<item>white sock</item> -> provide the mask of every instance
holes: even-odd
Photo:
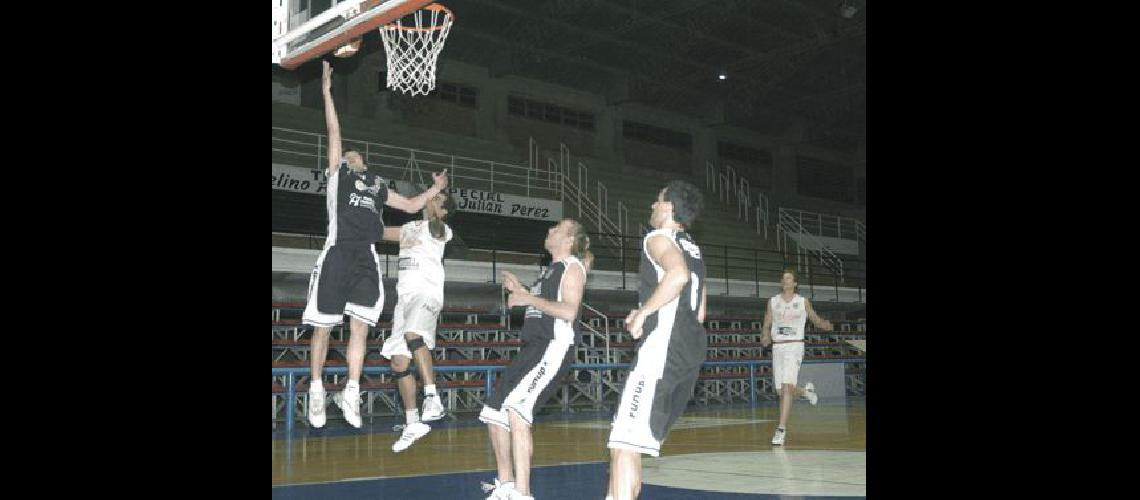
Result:
[[[309,392],[324,392],[324,386],[322,381],[318,380],[310,383]]]
[[[406,416],[408,425],[409,424],[420,422],[420,419],[418,414],[418,410],[414,409],[406,410]]]
[[[424,387],[424,391],[425,395],[437,395],[436,390],[436,385],[434,384],[425,384]]]
[[[359,381],[357,380],[349,380],[346,384],[345,389],[347,390],[351,389],[354,390],[359,391]]]

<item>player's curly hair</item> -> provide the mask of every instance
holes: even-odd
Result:
[[[703,195],[697,187],[687,182],[679,180],[675,180],[668,183],[665,188],[664,200],[673,203],[673,220],[688,229],[695,220],[696,220],[703,208]]]

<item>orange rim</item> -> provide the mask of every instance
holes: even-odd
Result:
[[[423,27],[419,28],[403,26],[395,22],[381,27],[381,29],[388,30],[392,30],[420,32],[428,32],[441,30],[444,26]],[[455,18],[454,14],[447,8],[443,5],[438,3],[432,3],[421,8],[421,10],[436,11],[442,11],[447,18],[450,18],[450,22],[454,22]]]

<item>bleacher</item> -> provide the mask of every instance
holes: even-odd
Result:
[[[446,308],[441,316],[434,357],[438,385],[451,412],[477,412],[497,373],[519,353],[521,317],[513,318],[500,308]],[[703,370],[694,399],[697,404],[752,402],[756,397],[773,399],[777,397],[771,382],[770,349],[759,344],[762,317],[713,315],[707,320],[709,365]],[[625,310],[597,314],[590,312],[581,318],[588,327],[577,347],[577,363],[592,367],[572,370],[548,408],[566,410],[575,407],[608,408],[615,404],[629,369],[614,366],[632,362],[637,343],[624,331]],[[668,180],[682,179],[704,189],[705,179],[676,171],[666,174],[630,164],[615,164],[575,154],[565,174],[574,177],[579,160],[588,167],[588,181],[582,188],[595,198],[598,180],[607,187],[608,215],[614,219],[618,199],[629,209],[629,239],[623,252],[608,246],[602,237],[594,239],[595,269],[637,271],[640,227],[646,223],[658,191]],[[776,281],[787,263],[772,257],[776,241],[757,235],[754,222],[739,221],[733,204],[722,204],[713,193],[705,190],[705,210],[690,232],[704,249],[709,279]],[[444,257],[471,260],[473,248],[524,254],[536,263],[550,222],[460,212],[450,221],[456,236]],[[379,325],[369,331],[362,384],[366,399],[365,417],[399,415],[403,410],[379,349],[389,334],[391,311],[389,306]],[[808,331],[804,360],[841,361],[847,365],[849,393],[863,392],[864,353],[846,340],[865,340],[864,326],[836,322],[836,332]],[[283,369],[308,368],[310,329],[299,324],[303,303],[275,301],[273,305],[273,367]],[[323,196],[273,191],[273,225],[275,246],[283,233],[323,235],[327,224]],[[468,138],[435,141],[431,132],[410,137],[398,134],[370,140],[491,161],[523,165],[522,156],[509,145]],[[324,133],[310,124],[324,122],[318,111],[285,105],[280,114],[275,103],[275,126]],[[332,331],[326,368],[345,367],[347,326]],[[304,421],[308,379],[307,370],[294,372],[294,415]],[[283,420],[287,378],[275,371],[274,380],[274,423]],[[278,150],[279,138],[275,135],[274,163],[310,166],[316,158]],[[374,136],[361,119],[341,118],[344,137],[368,138]],[[477,183],[485,180],[455,176],[453,186],[492,190]],[[395,226],[413,217],[385,209],[385,223]],[[344,384],[336,368],[322,381],[332,391]],[[369,163],[392,176],[403,164],[383,164],[370,158]],[[567,200],[564,216],[578,218],[578,208]],[[369,153],[381,160],[387,158],[374,143]],[[594,224],[586,217],[580,217],[590,230]],[[386,253],[396,253],[393,245],[383,246]],[[317,239],[309,237],[308,248],[313,248]],[[346,140],[345,148],[358,147]]]
[[[437,386],[450,413],[478,412],[497,375],[517,355],[522,346],[520,335],[521,318],[506,321],[502,311],[468,307],[448,307],[442,312],[433,355]],[[694,404],[733,403],[751,402],[754,396],[771,400],[778,397],[772,384],[770,365],[755,363],[771,360],[771,349],[760,346],[760,316],[710,316],[706,322],[708,341],[707,361],[714,363],[703,369],[694,394]],[[629,369],[612,366],[632,362],[637,344],[623,328],[624,315],[615,311],[601,314],[588,312],[582,316],[584,336],[577,345],[576,362],[598,368],[571,370],[553,399],[544,407],[548,410],[567,411],[573,408],[606,409],[616,404]],[[311,328],[300,324],[303,301],[275,301],[272,305],[272,336],[273,368],[303,368],[294,388],[294,416],[302,422],[306,414]],[[805,360],[840,360],[847,364],[849,394],[862,394],[866,387],[863,380],[864,354],[846,340],[865,339],[865,323],[836,322],[835,332],[807,331]],[[384,369],[376,375],[367,370],[360,380],[365,402],[361,409],[365,417],[390,417],[403,413],[395,383]],[[348,329],[346,325],[334,328],[330,336],[324,384],[329,392],[342,389],[346,376],[328,373],[329,368],[346,367]],[[370,328],[366,343],[365,368],[387,368],[389,363],[379,354],[383,343],[390,333],[390,310],[376,327]],[[284,420],[288,377],[273,376],[273,425]]]

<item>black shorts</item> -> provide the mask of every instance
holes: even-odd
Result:
[[[384,299],[383,284],[379,268],[379,257],[373,246],[369,245],[335,245],[325,248],[318,257],[310,278],[306,309],[303,315],[303,324],[325,327],[341,324],[345,313],[374,327],[381,313]]]
[[[498,425],[509,430],[510,423],[506,410],[513,410],[528,424],[533,424],[533,413],[550,399],[568,373],[574,360],[573,341],[558,341],[550,339],[528,340],[521,349],[518,357],[514,359],[496,383],[493,394],[487,399],[479,417],[482,422]]]
[[[607,447],[626,449],[659,457],[660,448],[670,430],[684,411],[692,396],[706,354],[707,340],[704,328],[685,328],[675,329],[666,324],[649,333],[638,349],[633,367],[627,379],[614,417]]]

